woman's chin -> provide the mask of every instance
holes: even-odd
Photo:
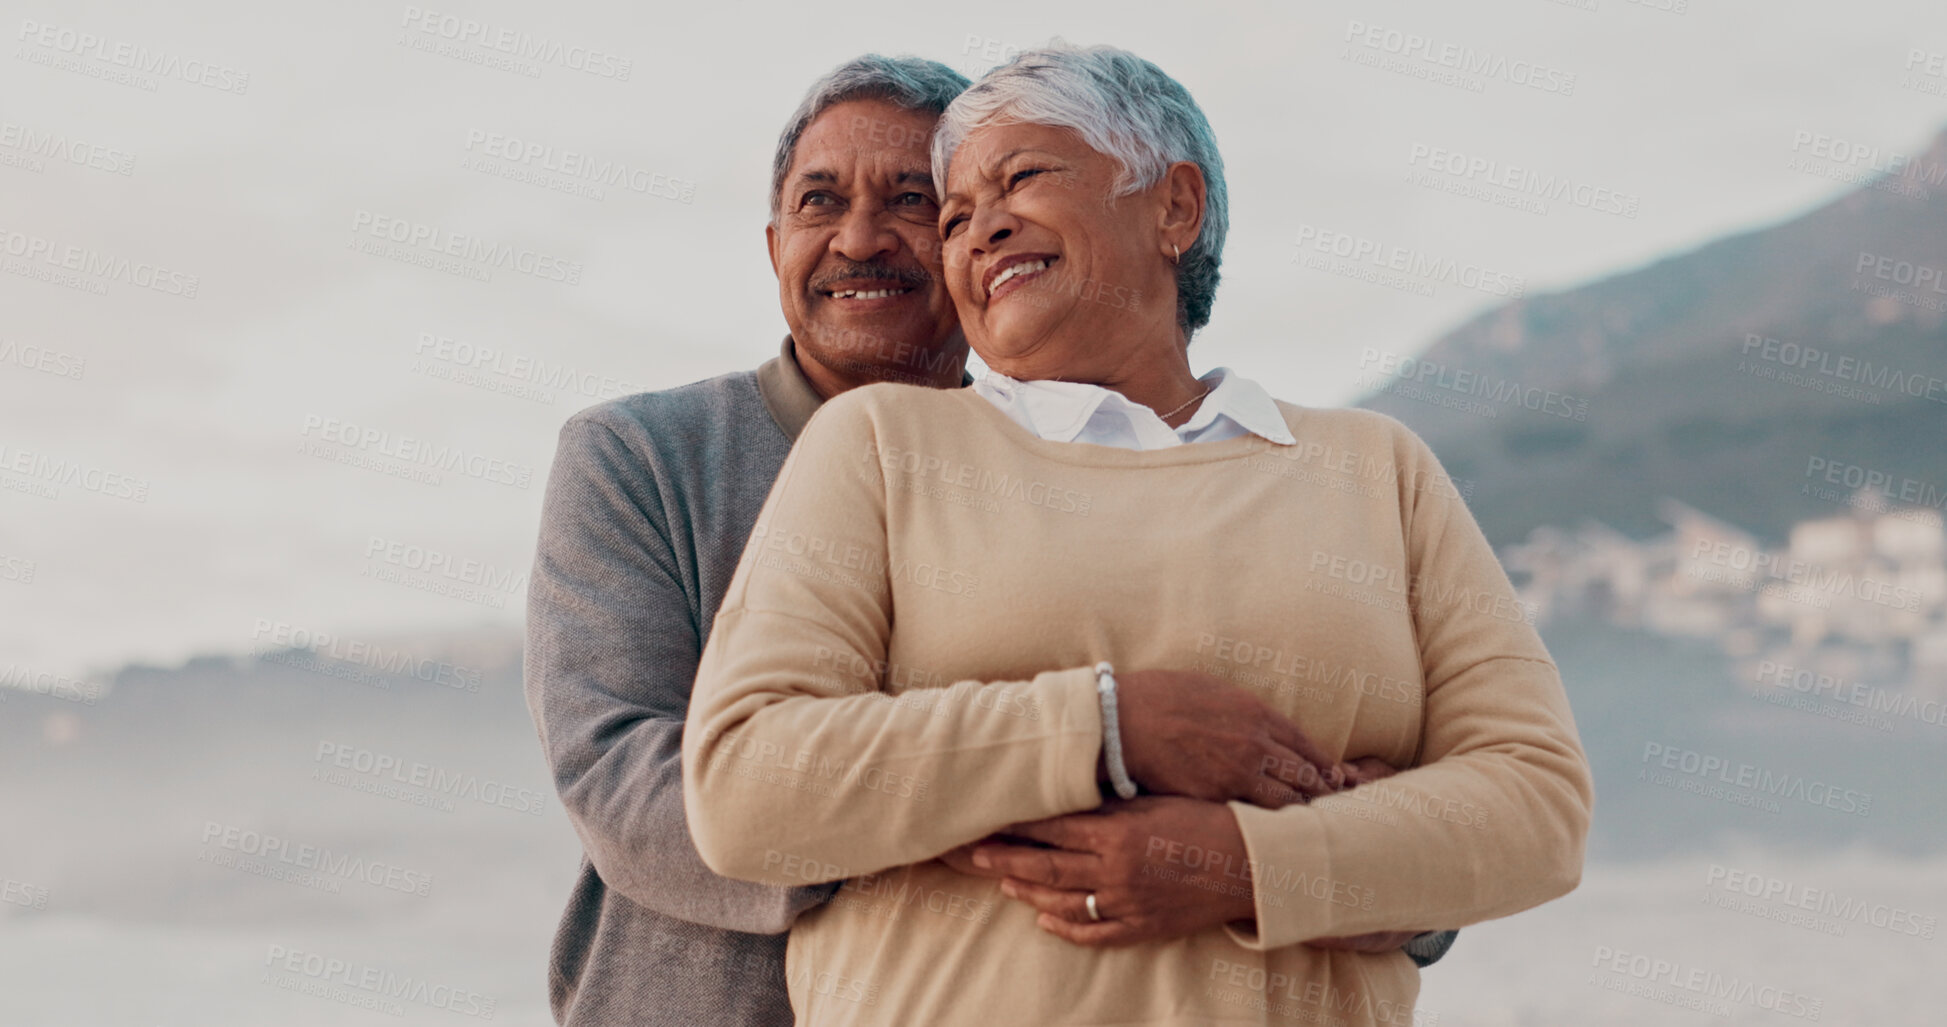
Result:
[[[1025,312],[1033,316],[1014,316],[1014,312],[1002,312],[997,318],[991,312],[984,326],[984,338],[978,341],[969,336],[970,345],[986,364],[1000,370],[995,361],[1010,362],[1028,358],[1045,349],[1050,326],[1041,310]]]

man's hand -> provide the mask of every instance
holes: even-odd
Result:
[[[1394,931],[1390,932],[1377,932],[1351,937],[1313,939],[1305,944],[1318,948],[1379,954],[1393,951],[1405,945],[1420,933],[1415,931]]]
[[[1397,774],[1397,769],[1376,757],[1363,757],[1343,764],[1345,770],[1342,790],[1373,782]]]
[[[1221,803],[1160,796],[1106,802],[1098,811],[1015,825],[999,836],[1023,839],[1026,845],[987,840],[943,854],[941,860],[972,875],[1002,878],[1002,893],[1041,910],[1038,925],[1075,945],[1112,946],[1188,935],[1229,921],[1252,919],[1255,913],[1247,852],[1233,813]],[[1094,893],[1100,922],[1089,917],[1087,895]],[[1196,852],[1194,865],[1185,856]]]
[[[1296,725],[1248,691],[1211,675],[1191,671],[1153,670],[1117,674],[1118,720],[1125,765],[1132,779],[1149,792],[1220,802],[1238,800],[1273,809],[1336,791],[1342,786],[1346,769],[1328,756]]]

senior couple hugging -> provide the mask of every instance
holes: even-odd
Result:
[[[525,689],[556,787],[586,853],[549,959],[551,1008],[562,1025],[1414,1024],[1420,974],[1464,927],[1561,897],[1580,881],[1592,785],[1559,674],[1470,513],[1426,445],[1399,422],[1368,411],[1297,406],[1225,366],[1194,375],[1188,343],[1210,320],[1229,219],[1223,164],[1210,123],[1183,85],[1122,49],[1054,46],[1023,53],[973,83],[936,61],[866,55],[815,82],[777,141],[765,235],[788,333],[777,356],[755,370],[601,403],[566,422],[548,484],[529,598]],[[969,348],[989,370],[977,381],[964,371]]]

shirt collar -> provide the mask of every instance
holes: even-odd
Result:
[[[1133,416],[1161,420],[1155,411],[1129,400],[1117,392],[1098,385],[1051,380],[1018,380],[991,370],[974,387],[984,394],[996,394],[1012,402],[1032,423],[1027,426],[1036,436],[1054,441],[1075,441],[1098,410],[1106,405]],[[1224,416],[1246,431],[1283,446],[1296,443],[1277,404],[1259,384],[1220,366],[1198,379],[1212,388],[1191,418],[1174,431],[1180,437],[1193,437]]]
[[[1278,444],[1291,445],[1296,441],[1274,399],[1256,382],[1236,374],[1227,367],[1218,367],[1198,380],[1214,386],[1210,394],[1181,430],[1192,432],[1200,431],[1215,421],[1219,416],[1228,417],[1248,432]]]
[[[767,361],[757,369],[756,379],[761,398],[769,414],[788,439],[794,442],[811,416],[824,401],[803,373],[795,357],[792,337],[787,334],[783,339],[780,355]]]
[[[1120,400],[1120,395],[1097,385],[1051,380],[1018,380],[991,370],[976,385],[977,389],[991,390],[1013,401],[1030,422],[1030,430],[1039,437],[1055,441],[1070,442],[1080,435],[1097,409],[1112,398]]]

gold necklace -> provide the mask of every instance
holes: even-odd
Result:
[[[1160,419],[1167,423],[1168,418],[1191,404],[1209,395],[1213,388],[1212,386],[1206,386],[1205,390],[1201,393],[1168,412],[1160,415]]]

